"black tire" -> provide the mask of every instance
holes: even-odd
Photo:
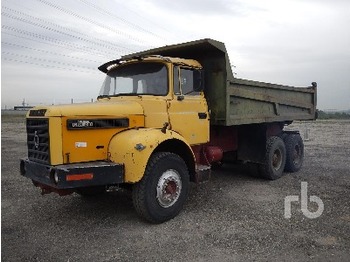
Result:
[[[264,160],[264,163],[260,164],[260,174],[265,178],[270,180],[274,180],[280,178],[283,174],[284,169],[286,161],[286,150],[284,142],[281,138],[276,136],[272,136],[267,139],[266,144],[266,148]]]
[[[183,159],[177,155],[169,152],[158,152],[151,156],[146,168],[144,176],[139,182],[134,185],[132,195],[133,193],[133,203],[136,210],[139,215],[151,223],[162,223],[175,217],[182,209],[188,195],[189,187],[189,173],[186,165]]]
[[[91,197],[99,195],[106,193],[107,188],[105,187],[107,186],[90,186],[92,187],[88,187],[80,188],[76,189],[75,192],[80,195],[86,197]]]
[[[284,140],[286,148],[286,160],[285,171],[288,172],[296,172],[300,170],[302,166],[304,157],[304,146],[303,141],[300,135],[298,134],[288,134],[290,135],[286,136]]]

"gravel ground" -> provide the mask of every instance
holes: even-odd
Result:
[[[75,194],[63,197],[53,194],[41,196],[39,189],[35,188],[29,180],[19,175],[19,159],[26,156],[25,128],[23,117],[2,117],[2,150],[1,175],[1,261],[8,261],[262,261],[350,261],[350,130],[350,121],[321,121],[294,124],[294,128],[300,128],[303,136],[310,139],[305,142],[305,162],[301,172],[288,174],[276,181],[268,181],[258,178],[255,168],[247,166],[242,167],[226,164],[221,168],[213,172],[212,179],[209,183],[191,187],[190,196],[182,212],[174,219],[160,225],[151,225],[139,218],[133,208],[129,192],[119,191],[95,198],[86,199]],[[284,198],[289,195],[300,195],[302,181],[308,182],[308,195],[316,195],[324,202],[324,210],[320,218],[310,219],[304,216],[300,207],[300,202],[292,204],[292,216],[289,220],[284,217]],[[318,206],[309,202],[309,210],[313,212],[317,210]]]

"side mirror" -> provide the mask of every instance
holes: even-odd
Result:
[[[196,92],[200,92],[204,90],[204,71],[202,70],[194,70],[193,73],[193,90]]]

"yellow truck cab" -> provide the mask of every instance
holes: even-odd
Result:
[[[209,116],[207,104],[202,91],[203,87],[201,65],[195,60],[155,56],[149,56],[112,61],[99,68],[107,74],[96,103],[92,103],[38,107],[30,111],[27,116],[28,158],[21,162],[21,173],[34,180],[34,184],[42,188],[43,193],[56,192],[62,195],[74,192],[89,194],[105,190],[105,186],[126,183],[137,183],[144,177],[147,165],[151,159],[158,159],[153,164],[162,168],[163,162],[173,167],[165,170],[162,182],[158,182],[158,201],[166,207],[175,203],[173,198],[180,197],[179,190],[182,192],[181,197],[186,198],[190,178],[195,182],[195,159],[190,145],[207,143],[209,139]],[[170,190],[176,191],[171,194],[166,194]],[[166,149],[166,153],[159,153]]]
[[[306,120],[315,119],[316,93],[316,83],[306,89],[234,78],[224,44],[209,38],[197,41],[145,51],[105,63],[98,68],[106,75],[96,102],[91,103],[35,107],[28,112],[26,121],[28,157],[20,160],[21,175],[30,178],[36,186],[40,187],[43,194],[54,192],[63,195],[74,193],[89,195],[104,193],[110,187],[131,185],[135,210],[145,219],[154,223],[161,223],[174,217],[181,211],[188,194],[190,181],[198,183],[209,179],[212,165],[222,163],[229,156],[236,161],[259,163],[262,176],[269,179],[276,179],[282,176],[284,171],[295,172],[302,167],[304,147],[298,131],[286,132],[282,128],[294,120]]]

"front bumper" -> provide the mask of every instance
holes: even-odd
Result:
[[[124,182],[124,165],[105,161],[99,161],[83,163],[69,164],[53,166],[41,164],[30,160],[26,158],[27,159],[21,159],[20,164],[20,171],[22,175],[33,180],[33,182],[45,185],[57,189],[70,189],[95,186],[120,184]]]

